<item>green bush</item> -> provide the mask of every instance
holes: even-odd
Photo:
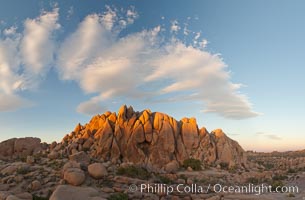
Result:
[[[270,170],[274,168],[274,164],[271,163],[267,163],[264,165],[265,169]]]
[[[186,182],[187,178],[186,175],[182,174],[178,176],[180,177],[178,178],[185,180]]]
[[[21,167],[17,169],[17,174],[22,174],[22,175],[26,174],[30,172],[29,168],[23,167]]]
[[[227,170],[229,168],[229,164],[225,162],[221,162],[220,165],[221,169],[223,169]]]
[[[201,161],[196,159],[191,158],[189,159],[184,160],[183,165],[183,167],[187,169],[189,167],[190,167],[194,170],[197,171],[202,170],[201,165]]]
[[[165,184],[172,184],[173,182],[171,179],[165,176],[162,176],[161,175],[157,176],[158,180],[156,180],[160,183]]]
[[[124,193],[117,193],[110,195],[111,196],[107,199],[110,200],[128,200],[128,195]]]
[[[272,191],[276,191],[276,188],[281,187],[285,186],[284,185],[282,181],[278,180],[276,181],[274,181],[271,185],[271,189]],[[279,188],[278,190],[280,191]]]
[[[34,195],[33,196],[32,200],[49,200],[49,198],[45,197],[41,197]]]
[[[254,177],[249,177],[246,182],[254,184],[258,184],[259,183],[259,179]]]
[[[288,173],[297,173],[297,170],[290,168],[289,168],[287,172]]]
[[[118,168],[117,173],[117,175],[121,175],[126,176],[133,178],[146,179],[148,179],[152,176],[150,174],[145,168],[133,166],[130,166],[126,167],[122,167]]]
[[[280,175],[276,174],[276,175],[272,177],[272,180],[277,181],[288,179],[288,177],[284,175]]]

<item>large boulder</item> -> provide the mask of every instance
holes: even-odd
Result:
[[[80,187],[65,185],[59,185],[52,194],[50,198],[50,200],[93,200],[103,200],[103,198],[99,197],[99,193],[96,189],[88,187]]]
[[[103,164],[99,163],[94,163],[88,166],[88,171],[90,175],[91,176],[96,179],[100,179],[108,175],[108,174],[107,170]]]
[[[67,168],[69,169],[65,170],[64,175],[64,180],[66,180],[70,185],[77,186],[81,185],[85,180],[85,175],[83,171],[81,169],[77,168]]]

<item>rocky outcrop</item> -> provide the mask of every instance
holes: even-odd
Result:
[[[241,147],[236,141],[232,140],[225,135],[221,129],[217,129],[217,130],[212,131],[212,136],[214,139],[216,146],[216,156],[219,162],[229,163],[229,167],[233,167],[238,163],[245,165],[247,161],[246,153],[244,151]]]
[[[25,158],[30,155],[42,149],[42,146],[41,141],[39,138],[27,137],[25,138],[14,138],[4,141],[0,143],[0,159],[5,160],[19,158]]]
[[[246,155],[244,151],[237,142],[230,139],[219,129],[210,133],[204,128],[199,129],[195,118],[184,118],[178,122],[172,117],[160,112],[152,112],[147,109],[141,112],[135,112],[132,107],[128,107],[124,105],[119,110],[118,114],[109,111],[101,115],[94,116],[89,123],[83,126],[78,124],[72,133],[64,137],[62,143],[67,146],[70,154],[86,149],[90,156],[95,158],[112,161],[113,163],[120,162],[129,162],[152,169],[165,169],[165,167],[172,169],[176,162],[181,165],[183,161],[189,158],[193,158],[201,160],[205,164],[210,165],[224,162],[231,166],[235,166],[246,167]]]

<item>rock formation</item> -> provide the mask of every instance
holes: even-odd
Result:
[[[103,114],[95,116],[88,123],[83,126],[78,124],[72,133],[64,137],[62,143],[64,146],[68,146],[68,150],[70,154],[80,151],[86,150],[92,157],[105,160],[109,160],[115,163],[119,161],[122,162],[130,162],[135,164],[144,166],[152,170],[157,169],[164,169],[168,165],[182,164],[184,160],[191,158],[198,159],[208,165],[226,163],[231,167],[237,166],[242,167],[246,167],[246,155],[244,151],[237,142],[230,139],[219,129],[210,133],[204,128],[199,129],[195,118],[184,118],[179,121],[168,115],[158,112],[152,112],[147,109],[141,112],[135,112],[132,107],[128,107],[125,105],[119,109],[118,114],[109,111]]]
[[[31,155],[36,152],[42,149],[43,145],[42,146],[41,141],[39,138],[27,137],[25,138],[14,138],[4,141],[0,143],[0,158],[1,160],[5,160],[19,158],[25,158],[29,155]]]
[[[132,199],[136,200],[167,199],[205,199],[209,200],[222,199],[233,199],[237,200],[248,199],[260,200],[281,199],[287,199],[288,196],[300,199],[305,196],[305,192],[301,190],[297,193],[280,193],[268,192],[262,195],[233,193],[217,193],[212,189],[205,193],[182,192],[174,191],[168,195],[161,191],[149,192],[131,191],[130,186],[139,186],[143,184],[156,185],[154,184],[170,185],[175,188],[182,184],[191,188],[193,184],[202,186],[229,185],[242,185],[255,184],[292,186],[296,185],[300,188],[305,188],[305,150],[294,152],[279,152],[265,153],[247,152],[247,159],[245,153],[238,143],[225,135],[220,128],[209,133],[204,127],[199,129],[195,118],[183,118],[180,122],[165,114],[148,110],[140,112],[135,112],[132,107],[122,106],[118,113],[107,112],[93,117],[90,122],[84,125],[78,124],[72,132],[63,139],[61,143],[54,142],[50,144],[41,143],[39,138],[15,138],[0,143],[0,200],[21,200],[44,199],[57,200],[68,199],[81,200]]]

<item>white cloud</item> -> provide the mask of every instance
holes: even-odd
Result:
[[[0,107],[0,111],[6,111],[15,110],[21,107],[29,106],[31,102],[19,96],[17,92],[24,90],[31,90],[38,84],[39,78],[45,74],[50,64],[53,60],[54,46],[54,41],[52,38],[53,31],[60,27],[57,23],[58,15],[58,9],[55,8],[52,12],[43,12],[40,16],[35,19],[27,19],[24,24],[24,33],[17,33],[17,28],[14,26],[4,30],[4,34],[0,39],[0,94],[1,100]]]
[[[21,47],[21,52],[23,63],[24,61],[26,71],[30,74],[43,74],[49,69],[50,65],[53,61],[54,57],[55,43],[53,36],[55,30],[61,26],[57,22],[59,14],[58,13],[58,8],[54,8],[53,12],[46,12],[42,13],[42,15],[35,19],[27,19],[24,24],[25,27],[21,44],[20,49]]]
[[[128,24],[133,24],[136,18],[137,20],[138,16],[138,13],[136,12],[134,7],[131,7],[131,8],[127,10],[126,17],[127,15],[127,20]]]
[[[197,32],[194,38],[195,42],[196,41],[200,38],[201,34],[200,32]]]
[[[67,17],[65,18],[69,19],[73,16],[74,12],[74,7],[72,6],[70,6],[67,12]]]
[[[15,26],[11,26],[13,27],[8,28],[3,31],[3,34],[6,36],[15,35],[16,33],[17,27]]]
[[[33,104],[29,101],[17,95],[11,94],[1,94],[0,92],[0,100],[1,98],[0,105],[0,112],[2,112],[13,111],[24,107],[28,107],[32,105]]]
[[[101,19],[103,23],[105,28],[108,30],[112,30],[113,27],[115,22],[117,21],[117,15],[115,11],[108,6],[106,6],[107,11],[101,16]]]
[[[207,46],[208,42],[206,39],[202,39],[199,43],[199,47],[201,48],[205,48]]]
[[[171,27],[170,28],[171,32],[176,33],[182,28],[180,27],[178,22],[179,21],[175,20],[171,22]]]
[[[109,20],[105,25],[105,16],[101,16],[94,14],[86,17],[79,25],[77,30],[64,41],[59,51],[58,58],[58,63],[60,72],[63,79],[71,80],[78,79],[80,75],[79,71],[85,66],[92,63],[93,59],[96,58],[97,54],[108,48],[113,36],[111,35],[112,33],[107,29],[111,26]]]
[[[94,100],[90,100],[85,102],[84,102],[79,105],[78,104],[77,111],[77,112],[88,115],[90,115],[90,116],[105,112],[108,109],[105,107],[101,106],[99,102]]]
[[[226,70],[226,66],[219,55],[210,53],[200,48],[184,44],[184,43],[177,39],[173,39],[165,43],[159,33],[161,30],[160,26],[153,29],[127,35],[127,36],[119,38],[115,28],[116,21],[111,20],[111,26],[104,23],[105,15],[92,15],[85,18],[76,31],[64,42],[59,55],[60,61],[60,69],[64,78],[69,79],[76,80],[82,89],[87,93],[97,94],[97,96],[87,102],[80,104],[78,111],[91,113],[91,109],[104,102],[112,98],[122,97],[132,99],[143,100],[153,97],[159,97],[158,101],[170,101],[167,99],[162,99],[163,94],[171,94],[171,101],[188,100],[192,100],[201,101],[205,107],[204,112],[213,112],[227,118],[239,119],[253,117],[259,114],[251,110],[252,106],[247,97],[239,93],[240,84],[235,84],[230,81],[230,73]],[[175,32],[179,30],[178,21],[173,21],[170,31]],[[115,14],[111,12],[111,16],[118,16]],[[196,40],[201,36],[197,34]],[[202,47],[206,45],[205,41]],[[158,82],[163,84],[154,84]]]
[[[19,42],[19,38],[15,38],[7,38],[3,40],[0,39],[0,81],[1,79],[0,86],[0,93],[2,92],[6,94],[10,94],[14,93],[15,90],[19,88],[16,86],[20,84],[17,83],[23,82],[23,77],[18,74],[18,72],[20,68],[20,60],[18,56],[18,50],[17,50]]]

